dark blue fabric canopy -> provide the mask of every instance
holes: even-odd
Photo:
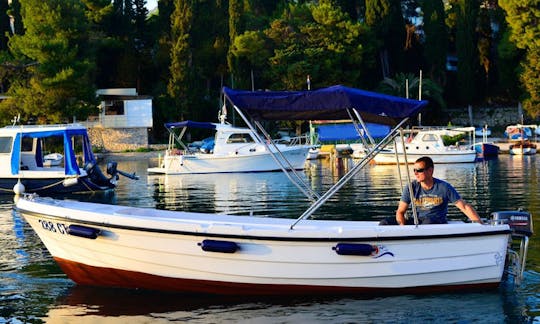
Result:
[[[211,129],[215,129],[216,127],[214,123],[204,122],[199,122],[187,120],[188,121],[177,122],[165,123],[165,127],[169,129],[172,128],[180,128],[185,127],[198,128]]]
[[[224,87],[223,92],[230,102],[256,119],[269,120],[329,120],[350,119],[346,109],[355,109],[366,122],[392,125],[406,117],[415,116],[428,102],[408,99],[338,85],[326,88],[310,91],[254,91],[236,90]]]
[[[342,123],[338,124],[319,124],[313,125],[318,135],[318,139],[320,142],[341,141],[355,141],[360,139],[361,137],[352,123]],[[390,131],[390,127],[386,125],[381,125],[377,124],[367,123],[366,126],[370,135],[374,138],[381,138],[387,135]],[[367,135],[363,135],[364,139]],[[360,125],[360,129],[363,129]]]

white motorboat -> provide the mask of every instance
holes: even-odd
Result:
[[[153,289],[183,292],[231,295],[318,295],[365,293],[433,291],[496,287],[501,282],[506,264],[514,265],[515,278],[521,278],[525,264],[528,238],[532,233],[531,215],[525,212],[497,212],[492,214],[492,222],[487,225],[457,221],[439,225],[382,226],[373,221],[324,220],[322,215],[313,220],[312,215],[365,166],[379,149],[394,139],[397,130],[427,102],[404,99],[339,86],[307,92],[262,92],[240,91],[224,88],[224,93],[235,109],[249,123],[247,116],[255,119],[294,119],[301,120],[339,118],[352,115],[374,122],[398,121],[391,133],[322,195],[311,191],[308,183],[296,182],[312,204],[298,219],[274,218],[263,215],[236,216],[232,215],[151,209],[52,199],[26,195],[17,200],[16,207],[36,232],[64,272],[77,283],[84,285]],[[514,235],[521,240],[521,250],[517,253],[507,251]]]
[[[168,147],[163,158],[158,161],[158,167],[147,168],[149,174],[193,174],[277,171],[283,169],[292,169],[299,170],[303,169],[311,146],[306,143],[307,139],[293,138],[286,143],[261,139],[259,135],[248,128],[236,127],[226,123],[209,123],[188,121],[169,123],[165,125],[170,135]],[[204,128],[214,130],[216,136],[203,143],[203,147],[197,148],[190,147],[181,141],[188,128]],[[279,151],[284,155],[276,156],[270,153]]]
[[[0,193],[6,193],[37,192],[41,194],[54,194],[101,191],[115,188],[118,174],[124,174],[136,179],[136,176],[127,174],[116,169],[116,162],[111,162],[107,168],[108,177],[103,174],[98,166],[91,147],[86,128],[78,124],[65,124],[63,125],[35,125],[7,126],[0,129],[0,163],[3,167],[0,171]],[[43,155],[43,147],[48,142],[63,148],[64,154]],[[81,157],[81,162],[77,158],[77,154]],[[81,149],[76,152],[76,147]],[[63,161],[64,166],[60,166]]]
[[[468,144],[462,145],[459,141],[455,141],[448,143],[444,138],[455,138],[461,134],[466,134],[474,131],[474,128],[435,129],[415,129],[403,132],[409,133],[404,147],[401,145],[398,138],[397,145],[391,147],[387,147],[374,157],[374,161],[378,164],[386,164],[405,163],[414,163],[415,160],[423,156],[430,156],[435,163],[466,163],[475,162],[477,153],[473,145]],[[397,156],[399,160],[396,160],[396,148],[397,150]],[[404,152],[406,152],[406,161]]]
[[[64,158],[62,154],[58,153],[49,153],[51,154],[44,155],[43,158],[43,165],[46,166],[58,166],[62,163]]]

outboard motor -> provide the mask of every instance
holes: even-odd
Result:
[[[134,173],[128,173],[117,169],[117,162],[113,161],[107,163],[107,173],[111,176],[111,180],[114,177],[117,181],[119,178],[118,174],[133,180],[139,180],[139,177]]]
[[[91,161],[92,162],[89,162],[84,165],[84,169],[88,175],[89,179],[95,184],[99,186],[104,187],[114,188],[115,186],[115,182],[109,181],[113,178],[107,178],[103,173],[96,163]]]
[[[530,213],[519,210],[515,211],[500,211],[491,213],[490,218],[492,224],[508,224],[512,232],[509,242],[506,264],[506,268],[507,274],[513,275],[515,283],[519,284],[522,280],[526,262],[528,248],[529,238],[533,233],[533,223],[532,216]]]

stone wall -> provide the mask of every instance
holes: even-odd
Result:
[[[521,123],[520,109],[517,107],[472,107],[472,121],[474,126],[480,126],[487,125],[491,128],[505,129],[507,125]],[[468,107],[457,109],[452,109],[448,111],[452,125],[469,126],[471,121],[468,111]],[[535,124],[539,123],[531,120],[526,116],[524,116],[524,124],[532,123]]]
[[[128,150],[135,150],[139,148],[148,148],[148,132],[146,128],[105,128],[97,126],[99,127],[94,127],[87,129],[92,146],[96,150],[101,150],[109,152],[120,152]]]

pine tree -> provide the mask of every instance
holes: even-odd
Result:
[[[401,70],[403,64],[402,59],[406,36],[405,24],[401,9],[401,4],[399,0],[366,0],[365,3],[366,8],[365,19],[366,24],[373,30],[377,39],[381,44],[379,47],[379,62],[382,73],[382,77],[387,77],[396,72]]]
[[[11,85],[8,94],[11,98],[2,102],[2,106],[13,113],[21,113],[24,118],[37,117],[40,122],[65,122],[73,117],[84,118],[95,105],[95,91],[91,77],[93,68],[93,61],[88,44],[88,23],[85,16],[84,8],[79,0],[22,0],[21,5],[21,12],[26,34],[13,36],[9,41],[14,55],[18,58],[25,58],[27,62],[27,79],[21,80]]]
[[[8,35],[12,35],[10,23],[10,19],[7,13],[9,7],[8,4],[7,0],[0,0],[0,51],[6,51],[8,48]]]
[[[189,109],[189,87],[191,74],[192,58],[192,53],[190,41],[190,36],[193,18],[192,11],[193,5],[191,0],[175,0],[175,9],[171,17],[171,31],[172,41],[171,54],[170,77],[167,89],[169,95],[175,103],[177,111],[177,119],[181,120],[187,117],[187,113]]]
[[[448,51],[448,34],[445,22],[445,18],[444,5],[442,0],[424,0],[422,3],[423,18],[424,42],[424,55],[426,59],[429,74],[430,78],[440,84],[444,84],[446,69],[446,59]]]
[[[459,0],[458,4],[456,40],[457,58],[458,58],[457,69],[458,95],[462,104],[471,104],[474,99],[476,91],[476,74],[479,66],[478,59],[476,32],[478,13],[478,4],[477,0]]]

